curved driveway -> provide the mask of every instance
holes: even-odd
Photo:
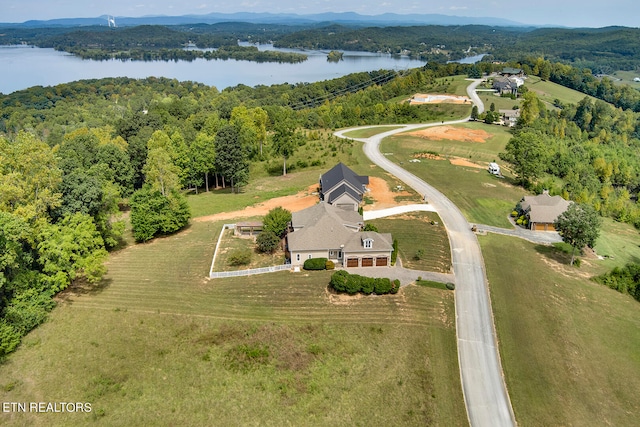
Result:
[[[447,230],[450,242],[456,287],[455,295],[458,354],[463,392],[469,420],[472,426],[514,426],[515,422],[509,398],[505,386],[497,347],[484,263],[478,241],[469,224],[460,211],[448,198],[424,181],[385,158],[379,151],[379,145],[383,138],[407,130],[441,125],[441,123],[426,125],[422,124],[408,125],[364,139],[356,139],[364,142],[364,152],[373,162],[402,181],[420,194],[425,195],[431,204],[439,214]],[[483,111],[483,105],[475,92],[475,88],[481,81],[476,79],[468,88],[469,95],[478,107],[479,112]],[[335,133],[341,137],[351,129],[347,129]],[[442,123],[449,124],[466,122],[468,119]]]

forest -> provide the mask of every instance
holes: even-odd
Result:
[[[416,92],[447,93],[447,77],[494,72],[505,66],[487,61],[472,65],[430,62],[423,67],[404,72],[380,71],[353,74],[324,82],[251,87],[240,85],[220,91],[202,84],[161,78],[88,80],[48,87],[37,86],[0,97],[0,325],[0,357],[12,352],[27,332],[42,322],[54,304],[53,296],[73,283],[98,283],[104,274],[108,251],[125,246],[125,222],[131,225],[134,240],[141,242],[182,229],[191,218],[185,194],[223,186],[236,193],[256,174],[278,174],[293,168],[321,167],[331,161],[332,152],[342,148],[328,130],[355,125],[405,123],[449,119],[446,111],[429,105],[415,106],[399,101]],[[524,68],[527,73],[574,88],[592,96],[575,105],[557,104],[550,110],[531,91],[524,95],[521,118],[502,158],[511,163],[521,184],[535,190],[550,189],[553,193],[594,206],[599,213],[640,227],[640,210],[636,204],[640,185],[640,165],[636,156],[640,145],[640,98],[637,90],[595,77],[590,70],[539,56],[517,54],[506,65]],[[185,39],[180,32],[153,31],[139,43],[155,49]],[[68,47],[81,36],[56,30],[54,36],[38,34],[42,41],[52,36]],[[602,29],[602,37],[629,37],[628,29]],[[314,157],[294,160],[296,151],[313,143]],[[504,30],[503,37],[512,32],[532,35],[536,31]],[[162,35],[176,40],[161,43],[153,38]],[[136,27],[118,43],[128,44]],[[487,29],[473,27],[481,40]],[[629,48],[628,58],[635,58],[635,50]],[[118,34],[95,30],[97,43],[101,33]],[[203,37],[213,37],[201,26]],[[275,35],[283,40],[294,35]]]

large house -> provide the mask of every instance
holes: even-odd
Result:
[[[571,202],[566,200],[559,196],[552,196],[545,190],[542,194],[535,196],[525,196],[520,203],[522,210],[528,219],[529,228],[533,230],[542,231],[555,231],[554,222],[569,206]]]
[[[499,95],[518,95],[518,88],[524,84],[524,82],[521,78],[515,77],[494,77],[492,87]]]
[[[302,266],[305,260],[313,258],[326,258],[333,261],[337,266],[350,267],[390,266],[392,248],[392,234],[367,231],[361,231],[364,224],[362,216],[357,211],[344,209],[323,201],[316,205],[298,212],[292,213],[291,225],[287,237],[287,250],[292,266]]]
[[[369,176],[360,176],[342,163],[339,163],[327,172],[321,175],[319,180],[320,196],[320,200],[345,210],[350,210],[357,211],[363,200],[363,196],[366,191],[366,187],[369,183]]]

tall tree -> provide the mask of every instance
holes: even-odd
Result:
[[[540,176],[547,166],[547,162],[548,156],[546,152],[542,136],[536,132],[531,130],[527,130],[519,133],[510,139],[505,148],[505,152],[500,153],[500,158],[512,164],[515,172],[523,185],[527,186]]]
[[[564,242],[569,244],[573,247],[570,265],[573,265],[575,257],[576,250],[582,250],[585,246],[593,247],[600,233],[601,223],[601,219],[598,214],[592,206],[585,204],[571,203],[567,210],[558,217],[554,223],[555,228],[560,234]]]
[[[65,289],[75,278],[82,277],[91,283],[95,283],[100,280],[106,271],[104,264],[108,255],[105,249],[103,240],[89,215],[78,213],[65,217],[57,224],[44,226],[37,238],[39,242],[37,247],[39,256],[39,261],[43,267],[43,272],[47,274],[50,288],[55,292]]]
[[[44,217],[49,209],[57,207],[60,203],[61,195],[58,191],[58,186],[61,182],[62,172],[58,167],[53,149],[30,133],[20,131],[12,142],[0,136],[0,210],[15,213],[27,219],[33,219],[39,217]]]
[[[249,164],[248,151],[241,141],[240,137],[240,133],[237,127],[229,124],[222,127],[217,133],[215,139],[215,150],[216,154],[215,159],[216,170],[225,178],[230,180],[232,187],[232,192],[238,186],[245,184],[248,180]]]
[[[146,182],[154,189],[158,190],[165,197],[171,190],[179,188],[179,169],[173,162],[172,155],[173,151],[171,142],[168,136],[162,131],[155,131],[147,145],[148,149],[147,160],[143,170],[146,178]]]
[[[272,149],[275,154],[283,157],[283,176],[286,175],[286,162],[289,157],[294,154],[297,148],[297,143],[295,133],[296,126],[292,119],[288,117],[280,117],[274,125],[274,132],[272,138]]]

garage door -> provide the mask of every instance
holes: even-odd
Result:
[[[350,258],[348,259],[347,260],[347,267],[358,267],[359,263],[358,262],[358,258]]]
[[[380,257],[376,258],[376,266],[388,266],[388,258],[386,257]]]
[[[374,265],[374,261],[373,258],[362,258],[362,267],[371,267]]]

